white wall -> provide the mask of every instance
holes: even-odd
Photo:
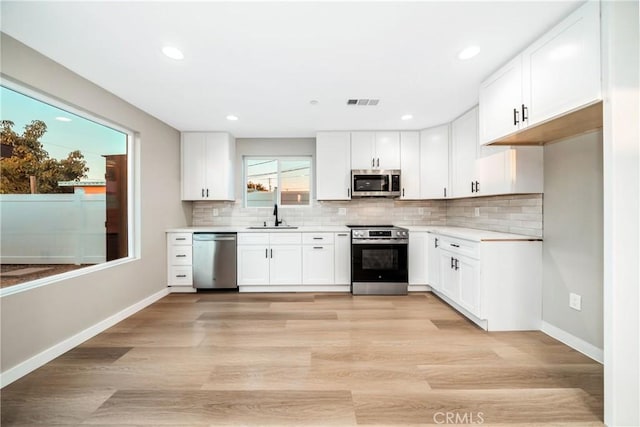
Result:
[[[165,229],[178,226],[186,226],[191,217],[191,205],[180,203],[180,157],[179,134],[176,130],[6,35],[1,33],[2,76],[80,109],[138,133],[138,147],[136,172],[138,185],[134,192],[140,218],[140,229],[132,231],[140,241],[140,259],[26,291],[4,296],[0,299],[1,309],[1,369],[3,373],[9,369],[138,302],[166,289]]]
[[[603,337],[603,182],[602,159],[602,131],[597,131],[544,146],[544,233],[543,256],[543,321],[562,331],[588,343],[597,349],[598,359],[602,359]],[[576,293],[582,297],[582,310],[577,311],[569,307],[569,293]]]
[[[94,264],[106,262],[106,194],[86,194],[82,192],[68,194],[30,194],[0,195],[0,263],[5,264]]]

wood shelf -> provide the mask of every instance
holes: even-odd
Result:
[[[542,145],[598,129],[603,127],[603,113],[602,100],[598,102],[573,111],[562,116],[548,120],[544,122],[530,126],[518,132],[506,136],[487,144],[492,146],[503,145],[515,146],[534,145]]]

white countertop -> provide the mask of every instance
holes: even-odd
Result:
[[[262,232],[277,232],[279,233],[288,232],[350,232],[349,228],[345,226],[301,226],[297,228],[279,228],[281,229],[270,228],[250,229],[246,226],[207,226],[203,227],[188,227],[168,229],[166,232],[219,232],[223,233],[225,232],[234,233],[241,232],[245,233]]]
[[[448,226],[400,226],[415,232],[429,232],[436,233],[452,237],[474,241],[503,241],[526,240],[537,240],[541,242],[542,238],[523,235],[482,230],[469,228]],[[276,232],[280,233],[291,232],[305,232],[309,233],[328,232],[350,232],[349,228],[343,225],[336,225],[334,226],[303,226],[293,229],[289,228],[279,229],[270,228],[264,229],[250,229],[245,226],[215,226],[174,228],[166,230],[168,232],[185,232],[189,233],[200,232],[227,232],[231,233]]]
[[[449,226],[403,226],[410,231],[421,232],[430,232],[452,237],[479,242],[480,241],[506,241],[523,240],[542,241],[542,238],[518,234],[489,231],[469,228]]]

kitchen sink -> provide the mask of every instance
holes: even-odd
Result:
[[[285,230],[298,229],[298,227],[296,226],[250,226],[246,228],[249,229],[257,229],[274,230],[278,230],[280,229]]]

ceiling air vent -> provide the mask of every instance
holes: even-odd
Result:
[[[353,105],[364,106],[368,105],[371,106],[377,106],[380,100],[378,99],[348,99],[347,101],[347,105]]]

